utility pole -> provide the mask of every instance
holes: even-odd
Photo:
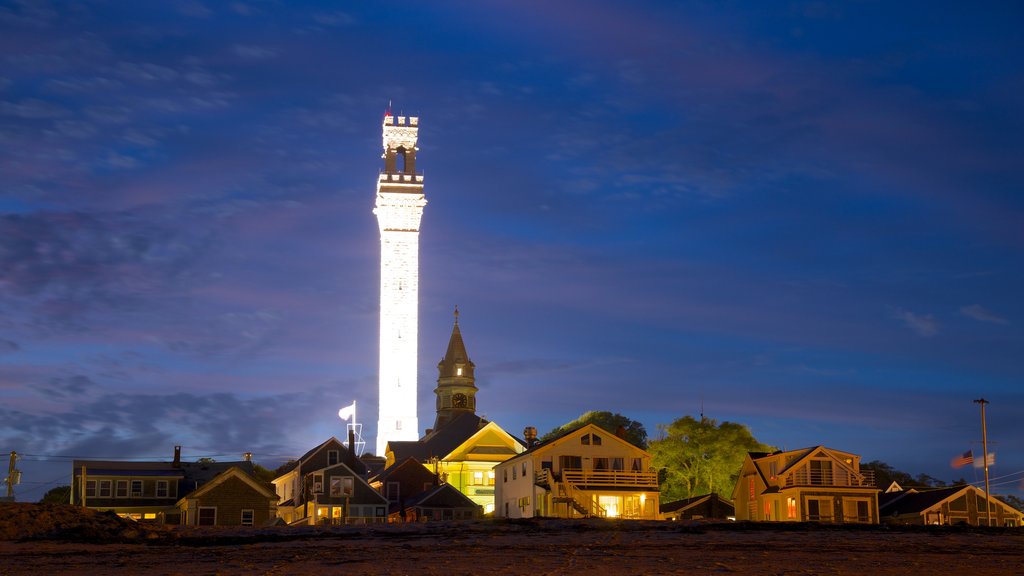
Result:
[[[6,495],[8,500],[13,501],[14,495],[14,485],[18,483],[19,479],[18,477],[20,473],[16,469],[15,464],[16,466],[17,455],[16,451],[11,451],[10,454],[8,475],[6,481],[7,486]]]
[[[987,434],[985,414],[985,405],[990,402],[982,398],[972,401],[981,405],[981,412],[983,439],[983,453],[984,467],[985,489],[986,496],[985,500],[986,506],[986,521],[988,526],[991,526],[991,515],[990,492],[989,479],[988,460],[987,439]]]

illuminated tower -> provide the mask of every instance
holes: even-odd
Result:
[[[439,429],[461,413],[475,414],[475,395],[478,389],[475,385],[474,371],[475,365],[469,360],[458,323],[459,313],[457,307],[454,312],[455,317],[453,329],[445,356],[438,364],[439,374],[435,391],[436,397],[436,417],[434,429]]]
[[[382,129],[385,166],[378,179],[375,210],[381,235],[380,367],[379,372],[379,415],[377,433],[377,455],[384,455],[388,440],[418,440],[417,397],[418,272],[418,241],[420,220],[426,201],[423,191],[423,176],[415,172],[418,131],[418,117],[392,116],[390,110],[384,116]]]

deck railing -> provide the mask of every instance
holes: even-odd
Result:
[[[875,482],[874,470],[861,470],[859,475],[839,470],[815,470],[801,469],[786,477],[785,486],[823,486],[846,487],[876,487]]]
[[[561,472],[560,480],[579,487],[594,486],[609,486],[642,488],[654,490],[658,488],[657,472],[641,472],[614,470],[590,470],[566,469]],[[536,475],[536,483],[543,485],[551,485],[555,475],[549,469],[542,469]]]

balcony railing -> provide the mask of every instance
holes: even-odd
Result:
[[[845,487],[876,487],[875,482],[874,470],[862,470],[859,476],[844,471],[828,470],[813,470],[801,469],[787,476],[785,482],[785,486],[822,486]]]
[[[631,487],[658,490],[657,472],[639,472],[615,470],[573,470],[567,469],[562,471],[560,481],[569,483],[579,487],[598,486]],[[536,483],[543,485],[551,485],[553,480],[557,481],[554,474],[548,469],[543,469],[536,474]]]

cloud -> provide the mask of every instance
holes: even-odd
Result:
[[[76,375],[69,377],[53,377],[47,383],[36,388],[36,392],[41,394],[46,397],[56,399],[79,398],[97,386],[89,377],[82,375]]]
[[[19,345],[15,342],[4,338],[0,338],[0,355],[11,354],[17,352],[21,349]]]
[[[893,314],[896,318],[902,320],[907,327],[920,336],[925,337],[931,337],[936,335],[939,330],[939,324],[932,314],[922,315],[915,314],[909,311],[899,309]]]
[[[68,110],[58,105],[42,100],[29,98],[16,103],[8,102],[0,102],[0,114],[18,117],[24,119],[41,119],[54,118],[67,115]]]
[[[1009,324],[1008,320],[995,314],[978,304],[973,304],[960,308],[960,314],[978,321],[997,324]]]
[[[37,320],[51,326],[73,324],[77,318],[92,311],[129,306],[156,293],[166,294],[166,290],[180,284],[192,264],[207,247],[208,237],[194,234],[189,227],[176,226],[169,218],[146,218],[127,212],[89,214],[78,212],[46,212],[42,213],[0,215],[0,237],[5,239],[0,248],[0,309],[6,308],[11,312],[28,309],[38,314]]]
[[[277,56],[277,51],[272,49],[260,46],[236,44],[232,46],[232,52],[238,56],[247,59],[251,59],[255,60],[273,58]]]

